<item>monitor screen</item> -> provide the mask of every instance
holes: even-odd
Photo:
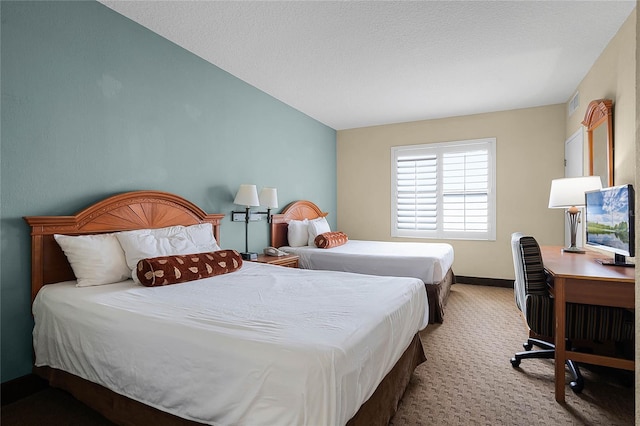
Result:
[[[632,185],[628,184],[591,191],[585,193],[586,201],[585,213],[586,227],[586,244],[615,254],[616,262],[624,261],[624,256],[635,256],[634,244],[635,240],[634,231],[634,191]]]

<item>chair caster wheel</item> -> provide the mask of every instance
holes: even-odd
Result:
[[[583,390],[584,384],[582,380],[577,380],[579,381],[574,381],[570,382],[570,387],[574,393],[579,394]]]
[[[515,368],[519,367],[521,360],[514,357],[513,359],[512,357],[510,361],[512,365]]]
[[[533,345],[530,343],[528,342],[523,344],[523,348],[527,351],[530,351],[531,350]]]

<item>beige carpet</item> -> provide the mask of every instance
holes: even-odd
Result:
[[[422,335],[427,361],[417,368],[392,424],[396,426],[409,425],[634,425],[634,400],[633,373],[599,367],[581,369],[585,379],[585,386],[581,395],[573,394],[568,385],[570,376],[567,372],[566,404],[558,404],[554,398],[554,360],[523,360],[518,370],[512,367],[509,360],[516,351],[521,351],[527,336],[527,330],[515,305],[513,289],[458,284],[454,284],[446,307],[444,323],[439,325],[429,325]]]
[[[554,402],[553,360],[523,360],[520,369],[514,369],[509,361],[514,352],[521,350],[527,331],[514,304],[512,289],[454,284],[446,309],[445,324],[431,325],[423,332],[423,340],[428,360],[416,369],[409,387],[392,422],[394,426],[415,425],[634,425],[634,388],[621,385],[622,379],[630,376],[610,369],[584,370],[585,386],[583,393],[575,396],[567,385],[567,403],[563,405]],[[107,426],[109,422],[62,391],[47,389],[17,402],[3,407],[0,416],[2,426],[68,425],[87,426]]]

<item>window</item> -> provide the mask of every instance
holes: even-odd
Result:
[[[392,147],[392,236],[447,239],[495,240],[495,138],[407,146]]]

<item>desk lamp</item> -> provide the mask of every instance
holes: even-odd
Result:
[[[581,177],[562,178],[552,180],[549,201],[549,208],[567,208],[566,213],[570,228],[570,235],[571,243],[570,247],[563,248],[563,252],[578,253],[586,253],[583,249],[576,247],[576,238],[578,223],[580,222],[581,212],[580,207],[585,206],[585,192],[602,188],[601,180],[599,176],[583,176]]]
[[[248,252],[248,226],[250,218],[250,207],[260,206],[256,185],[245,184],[241,184],[234,200],[234,204],[243,205],[245,206],[245,252],[241,253],[242,258],[246,260],[252,260],[257,259],[257,253]]]

